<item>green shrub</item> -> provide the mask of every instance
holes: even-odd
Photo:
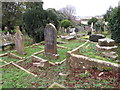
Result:
[[[38,42],[43,40],[44,38],[43,39],[44,33],[44,28],[47,22],[45,19],[47,18],[46,13],[46,11],[41,8],[37,7],[38,8],[34,8],[26,12],[25,13],[23,17],[24,25],[26,27],[24,27],[27,34],[34,39],[34,42]]]
[[[66,27],[72,26],[72,22],[69,20],[62,20],[61,23],[61,27],[68,28]]]
[[[90,24],[93,23],[93,29],[95,24],[98,20],[96,17],[92,17],[92,18],[88,20],[88,25],[92,25]]]
[[[118,7],[113,9],[112,13],[111,13],[108,23],[109,21],[109,28],[111,32],[111,38],[115,40],[115,42],[120,43],[120,6]]]
[[[25,12],[23,16],[24,28],[27,34],[34,39],[34,42],[39,42],[43,40],[44,40],[44,29],[46,25],[46,24],[50,23],[54,24],[56,28],[58,28],[60,23],[59,21],[60,19],[58,17],[57,12],[53,9],[44,10],[42,7],[35,7]]]

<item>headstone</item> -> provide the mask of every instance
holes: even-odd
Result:
[[[22,55],[23,55],[27,54],[24,49],[24,42],[23,35],[19,29],[19,26],[17,26],[16,29],[15,38],[15,42],[16,52]]]
[[[92,33],[93,31],[93,23],[92,21],[91,25]]]
[[[75,28],[75,29],[76,34],[79,30],[78,28]]]
[[[87,35],[91,35],[93,33],[90,31],[88,31]]]
[[[72,33],[69,34],[72,36],[76,35],[75,28],[71,28]]]
[[[63,27],[60,29],[62,34],[63,36],[65,33],[65,28]]]
[[[105,38],[105,36],[101,34],[91,34],[89,38],[89,40],[94,42],[98,42],[99,39]]]
[[[13,41],[12,35],[8,32],[7,31],[6,40],[9,41]]]
[[[50,23],[51,24],[47,24],[45,28],[44,34],[45,42],[45,55],[48,56],[53,57],[54,56],[58,56],[54,54],[57,54],[57,31],[54,25]]]
[[[67,33],[70,33],[70,28],[69,26],[66,30]]]

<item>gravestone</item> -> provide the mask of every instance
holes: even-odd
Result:
[[[65,28],[63,27],[62,26],[61,31],[61,32],[63,36],[65,32]]]
[[[45,55],[51,57],[55,59],[57,59],[59,55],[57,53],[57,45],[56,47],[57,43],[57,31],[54,25],[50,23],[51,24],[47,24],[45,28],[44,34],[45,42]]]
[[[24,42],[23,35],[19,29],[19,26],[16,26],[15,40],[15,42],[16,52],[22,55],[23,55],[27,54],[24,49]]]

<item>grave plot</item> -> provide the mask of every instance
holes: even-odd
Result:
[[[27,58],[27,59],[16,62],[16,64],[31,72],[35,71],[39,68],[33,66],[33,62],[31,57]],[[35,74],[35,73],[34,72],[34,74]]]
[[[91,58],[95,58],[100,60],[112,62],[114,63],[118,63],[117,60],[118,59],[116,59],[105,57],[105,55],[103,55],[103,51],[98,50],[96,47],[96,43],[92,42],[89,42],[89,43],[85,45],[78,50],[80,51],[74,54],[76,54],[86,56]]]
[[[117,72],[120,66],[120,64],[119,64],[113,60],[113,62],[110,58],[110,61],[108,57],[108,59],[105,57],[99,56],[102,54],[98,51],[96,51],[98,50],[94,48],[96,44],[94,43],[90,43],[92,42],[88,41],[86,42],[80,46],[76,48],[71,51],[68,51],[67,54],[66,63],[67,63],[66,67],[72,71],[75,71],[73,70],[77,68],[80,69],[85,69],[94,68],[94,67],[99,69],[108,68],[113,70],[117,70]],[[100,59],[96,59],[96,57],[98,58]],[[102,61],[101,59],[102,57]],[[95,57],[92,57],[93,56]]]

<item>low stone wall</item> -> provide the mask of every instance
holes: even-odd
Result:
[[[80,69],[85,69],[95,67],[101,68],[102,69],[104,67],[110,67],[114,70],[118,70],[118,67],[120,70],[120,64],[117,64],[106,61],[98,60],[99,59],[90,58],[85,56],[74,54],[74,52],[76,52],[83,46],[88,42],[85,43],[77,48],[71,51],[68,51],[67,53],[66,64],[67,68],[71,70],[71,71],[75,71],[74,70],[79,68]]]

